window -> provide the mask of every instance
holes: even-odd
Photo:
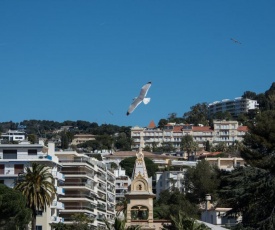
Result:
[[[3,159],[17,159],[17,150],[15,150],[17,149],[13,150],[7,149],[9,150],[3,150]]]
[[[37,155],[37,149],[28,149],[28,155]]]
[[[36,212],[37,216],[42,216],[43,215],[43,211],[39,211],[41,210],[37,211]]]
[[[38,225],[37,227],[36,225],[36,230],[42,230],[42,226]]]
[[[14,167],[14,174],[17,174],[25,172],[24,171],[24,165],[22,164],[15,164]]]
[[[4,174],[5,169],[4,171],[5,168],[5,165],[3,164],[1,164],[0,167],[0,174]]]

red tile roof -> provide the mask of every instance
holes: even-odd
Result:
[[[174,126],[173,128],[173,132],[182,132],[182,130],[183,126]]]
[[[156,126],[153,120],[152,120],[147,127],[148,128],[156,128]]]
[[[212,132],[213,132],[213,131],[210,126],[193,126],[192,131],[196,131],[209,132],[209,131]]]
[[[237,128],[238,131],[242,131],[247,132],[248,131],[248,127],[246,126],[240,126]]]

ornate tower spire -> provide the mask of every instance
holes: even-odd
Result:
[[[124,195],[128,201],[127,207],[126,224],[127,226],[136,225],[137,223],[143,227],[140,229],[152,230],[156,228],[153,225],[153,199],[155,198],[155,194],[152,191],[152,178],[148,178],[146,166],[144,160],[144,155],[141,148],[140,148],[136,155],[137,156],[134,167],[132,175],[132,182],[128,192]]]
[[[143,149],[139,148],[139,152],[136,153],[137,159],[136,159],[133,171],[131,180],[133,181],[135,178],[140,177],[144,178],[148,183],[148,175],[146,167],[144,160],[144,153],[143,155],[142,150]]]

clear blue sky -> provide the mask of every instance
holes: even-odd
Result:
[[[160,119],[167,118],[169,113],[176,113],[178,117],[189,111],[190,107],[198,103],[218,101],[224,99],[233,99],[240,96],[246,91],[252,91],[258,94],[267,91],[275,80],[275,0],[260,0],[165,0],[108,0],[49,0],[45,1],[29,0],[0,0],[0,6],[0,109],[0,122],[11,121],[18,122],[31,119],[60,121],[71,120],[80,120],[124,126],[147,126],[152,119],[157,124]],[[126,112],[133,98],[138,95],[141,87],[149,81],[153,82],[147,96],[152,98],[148,105],[141,104],[130,116],[126,116]],[[230,38],[238,40],[241,44],[235,43]]]

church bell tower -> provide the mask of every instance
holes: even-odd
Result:
[[[141,149],[136,155],[137,156],[134,167],[132,177],[132,181],[129,190],[125,195],[126,199],[128,200],[127,209],[126,225],[129,226],[133,225],[137,225],[141,226],[141,229],[155,229],[153,223],[153,199],[155,198],[155,194],[152,191],[152,179],[147,177],[148,176],[144,160],[144,156]]]

